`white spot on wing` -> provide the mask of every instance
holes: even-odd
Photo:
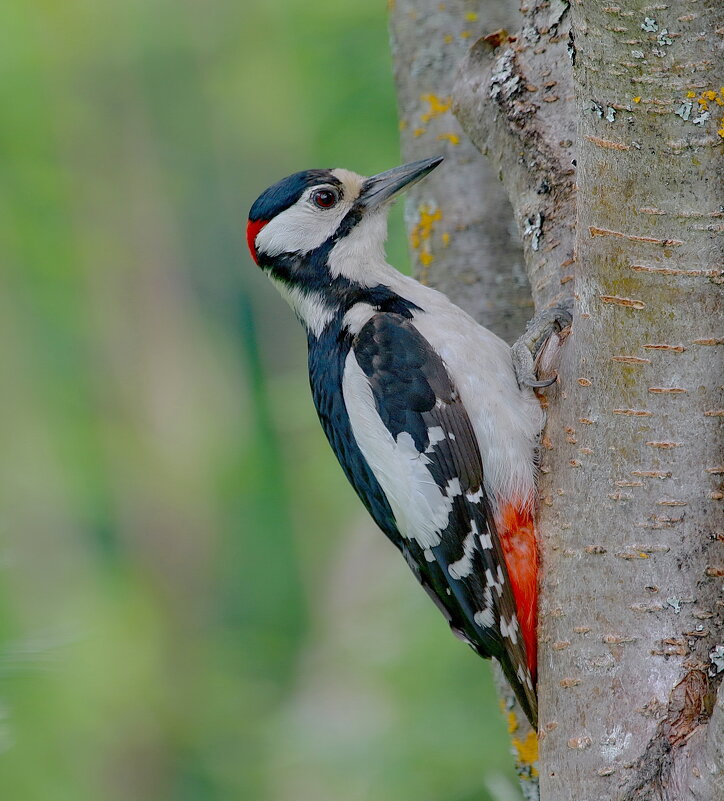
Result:
[[[424,549],[424,556],[427,562],[431,562],[435,561],[435,558],[434,554],[431,549]]]
[[[490,569],[488,568],[485,573],[486,582],[489,587],[494,587],[499,597],[502,596],[502,587],[503,583],[501,580],[500,582],[495,580],[492,573]],[[498,565],[498,571],[500,571],[500,567]]]
[[[518,625],[517,617],[513,615],[510,623],[507,622],[504,617],[501,616],[500,621],[500,628],[502,636],[508,638],[515,645],[518,639],[517,637]]]
[[[475,535],[472,530],[466,537],[463,543],[463,556],[457,561],[449,565],[448,572],[453,579],[460,579],[470,575],[473,567],[472,558],[475,551]]]
[[[427,431],[429,442],[428,446],[424,452],[429,453],[434,449],[435,444],[445,439],[445,434],[442,428],[438,426],[431,426]]]
[[[486,608],[474,614],[474,622],[478,625],[484,628],[492,628],[495,624],[495,617],[492,608]]]
[[[456,497],[462,494],[462,489],[460,483],[459,477],[454,477],[447,482],[445,489],[445,494],[449,497]]]
[[[484,490],[482,486],[474,493],[466,493],[466,499],[472,503],[477,503],[483,498]]]
[[[492,538],[489,530],[486,530],[479,534],[479,541],[482,548],[488,550],[492,550],[493,546]]]

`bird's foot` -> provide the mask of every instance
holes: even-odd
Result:
[[[536,373],[536,358],[541,352],[543,347],[552,335],[561,332],[572,324],[572,311],[573,303],[572,299],[568,299],[561,304],[545,309],[534,316],[527,326],[525,332],[512,346],[512,357],[517,380],[520,387],[543,388],[551,385],[558,379],[556,374],[551,379],[539,380]]]

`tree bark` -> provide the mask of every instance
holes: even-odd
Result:
[[[721,19],[712,0],[657,6],[634,0],[618,5],[552,1],[527,3],[516,36],[500,33],[477,40],[463,59],[453,93],[455,114],[473,143],[493,161],[507,191],[522,238],[526,265],[537,310],[575,292],[574,329],[561,349],[549,348],[544,361],[555,361],[560,383],[547,393],[548,424],[542,440],[539,530],[542,559],[539,660],[541,798],[555,801],[695,800],[724,798],[724,699],[715,700],[724,660],[721,649],[722,522],[721,409],[721,287],[721,168],[716,166],[724,133],[724,95],[712,74],[720,60]],[[448,16],[429,5],[423,27],[407,35],[422,37],[423,61],[450,64],[442,55]],[[399,55],[409,4],[398,3],[392,20],[402,119],[408,111],[403,90],[415,77],[415,61]],[[427,277],[457,300],[470,292],[448,282],[460,274],[445,261],[446,286],[430,262]],[[472,5],[458,3],[453,13],[458,17]],[[457,184],[449,169],[438,180]]]

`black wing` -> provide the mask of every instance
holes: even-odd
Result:
[[[537,710],[536,699],[505,561],[483,485],[483,469],[479,448],[470,420],[441,357],[409,321],[394,313],[376,313],[353,340],[352,349],[358,364],[369,381],[377,412],[395,442],[403,431],[410,435],[433,481],[452,504],[446,522],[439,532],[439,544],[424,549],[414,538],[414,532],[407,532],[399,544],[414,573],[449,621],[450,627],[482,656],[496,656],[527,715],[535,725]]]

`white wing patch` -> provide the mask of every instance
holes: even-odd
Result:
[[[439,545],[453,507],[453,499],[440,490],[427,467],[431,460],[424,454],[417,451],[412,436],[406,432],[401,432],[395,441],[378,414],[369,380],[358,363],[352,350],[346,358],[342,387],[344,399],[356,442],[390,503],[400,535],[408,539],[414,539],[425,550]]]

